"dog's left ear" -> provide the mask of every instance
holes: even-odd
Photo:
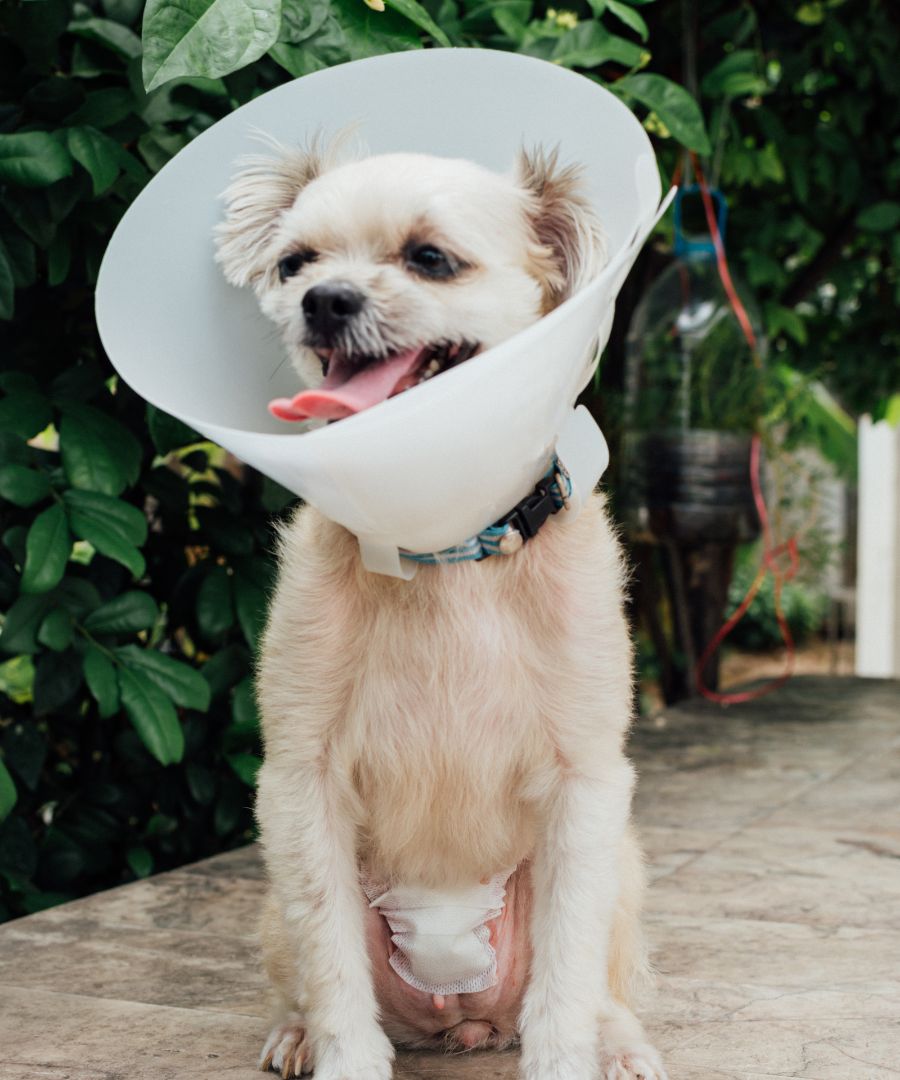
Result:
[[[576,292],[599,272],[606,260],[606,240],[601,224],[584,193],[579,166],[559,166],[557,149],[549,152],[542,149],[528,151],[522,148],[516,166],[516,178],[529,197],[526,212],[535,241],[532,261],[535,274],[542,283],[545,297],[544,310],[548,311]]]
[[[289,150],[277,145],[277,156],[257,156],[245,158],[223,197],[225,202],[225,220],[215,227],[216,258],[222,267],[227,281],[239,287],[259,283],[270,268],[269,249],[282,215],[291,208],[299,192],[325,169],[325,156],[315,143],[307,150]]]

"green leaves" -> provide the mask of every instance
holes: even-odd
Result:
[[[3,761],[0,759],[0,821],[3,821],[9,814],[17,802],[17,793],[15,784]]]
[[[94,634],[119,634],[134,633],[152,628],[159,614],[159,607],[149,594],[137,591],[129,591],[118,596],[92,611],[84,620],[84,628]]]
[[[0,496],[21,507],[29,507],[47,497],[51,490],[50,482],[46,474],[19,464],[0,464]]]
[[[859,212],[856,219],[857,225],[862,229],[874,232],[887,232],[896,229],[900,222],[900,203],[889,201],[882,201],[868,206]]]
[[[95,492],[68,490],[63,495],[72,531],[78,537],[89,542],[101,553],[125,566],[136,578],[143,575],[145,568],[145,560],[138,547],[144,543],[147,533],[147,524],[143,514],[135,508],[117,499]]]
[[[216,566],[207,573],[198,591],[196,612],[198,624],[204,635],[211,640],[219,639],[234,623],[234,608],[231,578],[224,567]]]
[[[639,35],[642,41],[646,41],[649,33],[646,23],[642,16],[626,3],[620,2],[620,0],[606,0],[605,9]]]
[[[0,180],[24,187],[46,187],[71,174],[72,160],[63,145],[48,132],[34,131],[20,134],[0,134]]]
[[[441,45],[445,47],[450,47],[451,43],[444,31],[437,25],[423,6],[415,0],[387,0],[388,6],[394,9],[430,35]]]
[[[142,649],[133,644],[117,648],[116,654],[122,663],[131,670],[142,674],[170,697],[176,705],[205,712],[209,708],[211,693],[209,684],[199,671],[154,650]]]
[[[148,92],[174,78],[186,76],[202,76],[214,78],[228,74],[260,58],[277,40],[281,16],[281,0],[183,0],[177,3],[172,0],[148,0],[143,19],[143,78]]]
[[[66,134],[68,148],[73,158],[86,169],[92,179],[93,191],[94,196],[102,194],[114,183],[120,172],[120,147],[108,136],[90,126],[69,128]]]
[[[624,76],[610,87],[616,93],[636,101],[652,109],[675,138],[685,146],[702,154],[710,154],[711,148],[700,108],[694,98],[682,87],[659,75],[647,73]]]
[[[28,532],[26,543],[26,559],[21,582],[21,591],[27,594],[45,593],[58,584],[62,577],[71,551],[72,543],[64,508],[57,504],[43,512],[37,517]]]
[[[123,426],[95,407],[76,403],[66,403],[63,407],[63,417],[60,428],[62,459],[67,478],[73,487],[117,496],[127,486],[135,481],[139,472],[141,452],[139,444]]]
[[[97,703],[100,717],[105,720],[114,715],[120,709],[120,692],[115,667],[104,651],[91,644],[84,656],[83,667],[85,680],[92,695]]]
[[[327,14],[315,32],[304,37],[301,44],[292,44],[297,32],[289,28],[286,36],[269,50],[269,55],[294,76],[300,76],[335,64],[390,52],[421,47],[420,35],[410,21],[395,10],[388,9],[383,12],[375,12],[360,0],[330,0]],[[285,0],[285,9],[301,7],[303,0]],[[296,25],[296,9],[288,18]]]
[[[748,49],[739,49],[729,54],[706,74],[702,84],[703,92],[710,96],[741,96],[758,95],[766,92],[769,87],[764,75],[760,74],[761,61],[756,52]]]
[[[142,672],[122,667],[118,675],[122,703],[131,722],[145,746],[161,764],[168,765],[180,761],[184,752],[184,735],[171,700]]]
[[[597,22],[586,21],[567,31],[560,37],[552,54],[553,61],[567,67],[592,68],[611,61],[630,68],[639,63],[642,53],[641,47],[632,42],[612,34]]]

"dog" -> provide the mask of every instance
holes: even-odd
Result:
[[[424,566],[410,582],[366,572],[354,536],[307,505],[280,532],[278,579],[261,648],[256,684],[265,741],[256,810],[268,879],[262,922],[263,959],[279,1006],[259,1064],[288,1078],[312,1072],[317,1080],[388,1080],[395,1046],[500,1049],[519,1041],[522,1080],[666,1080],[663,1065],[630,1007],[650,972],[640,931],[643,861],[629,820],[634,774],[623,749],[632,709],[632,654],[622,602],[623,559],[600,496],[593,494],[572,526],[552,520],[516,554],[453,565]],[[321,144],[247,160],[225,193],[225,216],[216,230],[217,258],[229,283],[255,290],[261,310],[277,325],[300,378],[321,390],[292,416],[336,420],[441,374],[534,323],[597,275],[606,258],[603,230],[582,191],[578,172],[545,151],[522,152],[511,174],[502,175],[470,162],[402,152],[342,161]]]

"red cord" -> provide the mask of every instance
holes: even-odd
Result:
[[[758,572],[740,604],[710,641],[695,666],[695,684],[698,692],[708,699],[724,705],[744,703],[760,697],[784,685],[793,674],[796,661],[796,648],[783,609],[782,594],[784,584],[795,576],[799,566],[798,541],[794,535],[782,544],[774,544],[770,522],[760,479],[761,463],[761,441],[758,432],[751,440],[750,472],[751,486],[763,536],[763,555]],[[767,573],[773,576],[776,620],[786,649],[784,673],[754,689],[740,692],[720,693],[706,686],[703,677],[703,669],[748,610]],[[762,366],[757,340],[747,313],[732,281],[709,190],[696,156],[692,152],[691,157],[699,185],[708,227],[714,244],[719,274],[730,304],[750,348],[754,363],[758,367]],[[779,561],[786,554],[789,561],[787,569],[782,569]]]

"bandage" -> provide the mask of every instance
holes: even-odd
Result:
[[[395,949],[388,960],[394,971],[411,986],[426,993],[441,995],[479,992],[497,984],[497,962],[487,923],[501,914],[504,906],[505,886],[512,871],[496,874],[488,883],[456,888],[434,889],[419,885],[396,885],[388,889],[364,876],[361,882],[371,907],[376,908],[387,921]]]

